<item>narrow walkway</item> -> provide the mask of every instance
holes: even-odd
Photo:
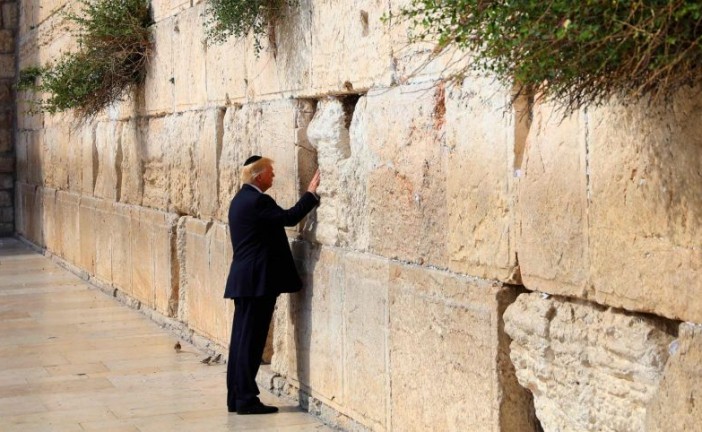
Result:
[[[265,392],[261,397],[264,403],[281,406],[281,413],[261,416],[240,416],[226,412],[225,364],[206,365],[200,362],[206,356],[191,345],[181,342],[182,348],[178,353],[174,348],[177,338],[135,310],[130,309],[14,239],[0,239],[0,431],[98,431],[191,431],[206,432],[229,431],[332,431],[298,408]]]

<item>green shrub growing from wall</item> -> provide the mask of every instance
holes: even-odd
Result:
[[[208,17],[206,23],[208,37],[217,43],[225,42],[230,36],[244,37],[251,33],[253,34],[256,53],[259,53],[262,47],[262,38],[267,37],[269,41],[274,42],[274,26],[277,20],[281,18],[286,8],[297,6],[298,0],[208,0],[207,11]]]
[[[413,0],[397,14],[410,22],[414,40],[438,40],[438,51],[452,46],[470,51],[472,56],[471,67],[494,75],[510,86],[514,84],[524,93],[539,94],[542,99],[558,101],[569,112],[582,106],[603,103],[615,95],[626,101],[634,101],[648,95],[653,100],[666,99],[683,86],[700,84],[702,80],[702,3],[698,0],[578,0]]]
[[[91,117],[120,98],[133,86],[143,82],[146,64],[151,50],[150,33],[148,27],[152,23],[147,0],[80,0],[81,9],[79,13],[68,13],[67,19],[77,24],[78,51],[64,54],[56,61],[44,67],[27,68],[19,73],[18,89],[39,91],[47,94],[47,98],[36,102],[35,110],[53,113],[74,109],[79,116]]]

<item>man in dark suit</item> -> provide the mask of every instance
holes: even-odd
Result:
[[[227,368],[228,410],[240,414],[267,414],[277,412],[279,408],[262,404],[257,396],[259,391],[255,378],[259,368],[277,296],[281,293],[300,291],[302,283],[295,266],[284,227],[297,225],[320,201],[316,193],[320,178],[317,170],[306,191],[293,207],[287,210],[282,208],[265,192],[272,186],[274,175],[272,160],[259,156],[251,156],[244,164],[241,177],[243,186],[231,201],[228,217],[234,255],[227,281],[224,297],[234,299],[235,307]]]

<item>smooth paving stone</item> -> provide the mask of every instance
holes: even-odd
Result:
[[[134,310],[130,309],[61,268],[47,258],[28,249],[16,239],[1,239],[0,244],[0,431],[125,431],[129,432],[168,431],[270,431],[295,432],[332,430],[298,408],[267,393],[261,395],[262,401],[282,407],[280,413],[264,416],[237,416],[226,411],[226,366],[222,364],[205,365],[200,361],[207,356],[190,344],[180,341],[182,348],[176,352],[174,345],[178,338]]]

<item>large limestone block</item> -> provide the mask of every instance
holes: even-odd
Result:
[[[174,128],[173,139],[165,154],[170,160],[169,181],[170,204],[177,213],[193,215],[203,218],[209,218],[216,213],[218,202],[218,178],[217,169],[221,148],[224,111],[217,109],[200,112],[189,112],[175,116],[173,123]]]
[[[56,203],[56,190],[54,189],[39,187],[36,193],[41,195],[40,203],[40,208],[43,243],[47,250],[53,253],[60,255],[60,248],[61,236]]]
[[[142,205],[152,208],[167,210],[169,202],[169,169],[170,161],[176,150],[171,148],[171,144],[175,139],[175,116],[152,118],[141,123],[138,128],[143,128],[145,137],[142,148],[143,186],[143,198]]]
[[[120,192],[120,201],[129,204],[140,205],[142,201],[143,191],[142,151],[144,136],[142,128],[139,128],[136,120],[132,120],[120,123],[120,145],[122,157],[119,172],[121,173]]]
[[[447,264],[448,227],[446,152],[443,147],[443,131],[435,113],[440,112],[444,102],[431,85],[421,86],[399,86],[390,90],[380,90],[369,92],[368,96],[360,99],[356,107],[351,125],[352,155],[356,148],[369,147],[365,152],[374,155],[369,165],[365,156],[361,170],[370,166],[366,188],[367,216],[369,220],[369,247],[371,251],[387,257],[433,265],[446,268]]]
[[[207,222],[186,216],[177,228],[182,231],[178,236],[184,239],[183,250],[179,252],[184,264],[183,271],[180,275],[180,286],[181,318],[185,320],[191,328],[223,345],[228,345],[233,315],[233,301],[222,298],[232,255],[226,226],[222,224]]]
[[[132,295],[145,305],[167,316],[175,316],[178,300],[178,272],[174,267],[178,265],[174,256],[175,252],[175,244],[177,216],[160,211],[142,208],[134,208],[131,213],[130,252],[132,259],[132,268],[127,270],[132,271]]]
[[[273,44],[265,35],[260,41],[263,48],[257,53],[254,47],[255,43],[251,34],[245,38],[246,96],[248,100],[257,100],[270,99],[277,95],[290,95],[291,93],[304,92],[310,88],[312,77],[311,63],[312,49],[312,17],[310,11],[313,7],[312,0],[301,0],[297,6],[282,10],[282,17],[276,24],[274,31],[275,36]]]
[[[206,74],[204,21],[203,17],[205,4],[201,2],[199,6],[192,7],[181,12],[175,17],[173,32],[173,80],[174,98],[176,111],[182,111],[203,106],[207,101],[206,84]]]
[[[344,276],[342,317],[343,315],[343,392],[346,411],[355,419],[363,418],[361,422],[379,430],[387,429],[387,407],[389,402],[390,388],[388,338],[388,281],[389,264],[387,260],[361,254],[349,253],[344,256],[343,266]],[[340,287],[330,286],[332,290]]]
[[[113,279],[112,264],[112,256],[113,248],[112,244],[113,236],[112,230],[114,225],[113,220],[114,209],[112,201],[99,199],[94,201],[95,206],[94,211],[94,220],[96,225],[95,232],[95,253],[94,257],[95,265],[95,276],[104,283],[111,283]]]
[[[446,196],[445,205],[448,209],[448,250],[449,268],[454,271],[490,279],[510,281],[516,266],[513,219],[516,190],[513,171],[515,152],[515,114],[508,110],[510,94],[492,79],[469,77],[460,86],[436,87],[435,97],[440,101],[445,100],[445,117],[435,111],[434,122],[445,122],[446,142],[448,153]]]
[[[702,114],[702,100],[683,93],[673,101],[671,106],[648,107],[645,103],[628,107],[613,106],[592,111],[589,120],[590,212],[590,251],[592,298],[600,303],[649,312],[687,321],[702,322],[702,248],[702,125],[698,120]]]
[[[586,137],[583,123],[586,119],[579,112],[563,120],[562,114],[548,105],[536,105],[532,125],[527,140],[523,174],[519,184],[519,196],[517,221],[517,250],[523,283],[530,289],[557,294],[582,295],[588,281],[589,260],[588,241],[588,207],[586,164]]]
[[[132,213],[136,211],[134,207],[118,203],[113,203],[110,216],[110,224],[108,225],[111,235],[110,244],[111,248],[110,259],[111,272],[113,285],[129,295],[134,296],[133,285],[133,274],[134,262],[131,245],[132,231]]]
[[[261,151],[249,148],[248,137],[248,120],[251,105],[227,107],[223,120],[222,146],[218,172],[219,195],[219,204],[215,219],[227,223],[229,203],[241,186],[240,179],[240,173],[243,163],[250,155]]]
[[[389,343],[391,394],[391,430],[414,431],[436,430],[449,431],[495,431],[508,420],[502,418],[503,412],[509,412],[516,417],[509,419],[515,430],[533,430],[529,423],[527,410],[509,410],[504,404],[523,404],[524,394],[504,395],[505,389],[514,390],[507,382],[516,380],[510,369],[496,360],[507,350],[501,330],[501,311],[512,298],[504,292],[507,288],[445,272],[407,265],[389,264]]]
[[[144,83],[143,102],[142,106],[146,114],[155,115],[173,112],[174,108],[175,81],[174,74],[174,56],[181,55],[173,53],[173,36],[175,32],[175,19],[171,17],[162,20],[153,26],[151,30],[155,48],[147,65],[146,78]]]
[[[544,296],[538,293],[521,294],[515,303],[508,308],[504,316],[505,330],[511,337],[510,355],[520,384],[533,393],[536,415],[545,431],[605,431],[620,432],[644,430],[647,405],[656,393],[668,356],[667,347],[673,339],[674,329],[665,321],[651,317],[637,316],[591,304]]]
[[[97,209],[101,200],[96,198],[83,196],[80,200],[78,215],[79,223],[78,254],[77,265],[82,269],[92,275],[96,275],[97,249],[97,236],[102,232],[106,231],[98,218],[98,214]]]
[[[95,145],[97,152],[98,165],[96,174],[94,196],[114,201],[119,200],[121,189],[121,170],[122,152],[120,142],[120,134],[121,124],[114,122],[101,122],[96,125],[95,140]]]
[[[17,215],[16,228],[18,233],[36,244],[40,246],[45,246],[43,231],[43,196],[38,186],[17,182]]]
[[[276,320],[276,332],[287,328],[286,340],[275,342],[272,368],[289,378],[321,400],[337,408],[345,406],[343,390],[343,353],[343,309],[344,263],[342,251],[330,248],[317,249],[296,247],[296,256],[303,262],[301,274],[306,284],[300,293],[291,295],[286,309],[279,306],[278,314],[283,314],[283,321],[289,320],[289,324],[280,327],[281,318]]]
[[[63,191],[58,191],[56,195],[56,203],[58,220],[57,221],[59,241],[58,255],[72,264],[76,264],[79,260],[80,245],[79,234],[80,195]]]
[[[36,175],[32,175],[33,168],[37,165],[41,165],[30,157],[39,153],[32,148],[38,146],[38,139],[39,133],[35,131],[21,130],[17,132],[15,149],[16,165],[16,179],[21,182],[36,184],[37,180]]]
[[[678,340],[671,345],[672,354],[667,363],[656,395],[647,406],[646,432],[683,431],[694,431],[702,424],[702,406],[698,403],[702,376],[700,369],[702,362],[702,328],[698,325],[683,323],[679,329]]]
[[[95,189],[98,171],[98,153],[96,143],[96,125],[89,124],[84,126],[79,136],[72,142],[80,149],[78,166],[72,169],[76,169],[80,178],[80,191],[83,196],[93,196]]]
[[[42,138],[42,155],[41,160],[43,183],[46,187],[62,190],[68,189],[69,179],[69,156],[68,158],[69,149],[73,144],[68,124],[51,126],[45,129]]]
[[[312,76],[312,89],[318,92],[343,92],[357,90],[365,90],[374,86],[390,86],[392,77],[391,41],[387,36],[386,25],[381,21],[381,17],[388,12],[388,2],[377,0],[357,0],[342,2],[324,0],[314,2],[312,9],[312,60],[311,64]]]
[[[325,247],[320,251],[298,243],[293,245],[297,256],[302,260],[304,287],[300,293],[280,297],[275,318],[274,354],[271,367],[291,381],[311,392],[317,398],[373,430],[387,430],[387,412],[390,390],[388,362],[388,301],[387,297],[388,261],[377,257],[355,253],[347,253],[340,249]]]
[[[231,37],[226,42],[219,44],[206,39],[205,55],[206,71],[206,91],[208,104],[213,105],[226,106],[233,102],[244,102],[247,86],[246,62],[240,60],[246,56],[247,41],[242,38]],[[234,107],[228,106],[229,110]]]

